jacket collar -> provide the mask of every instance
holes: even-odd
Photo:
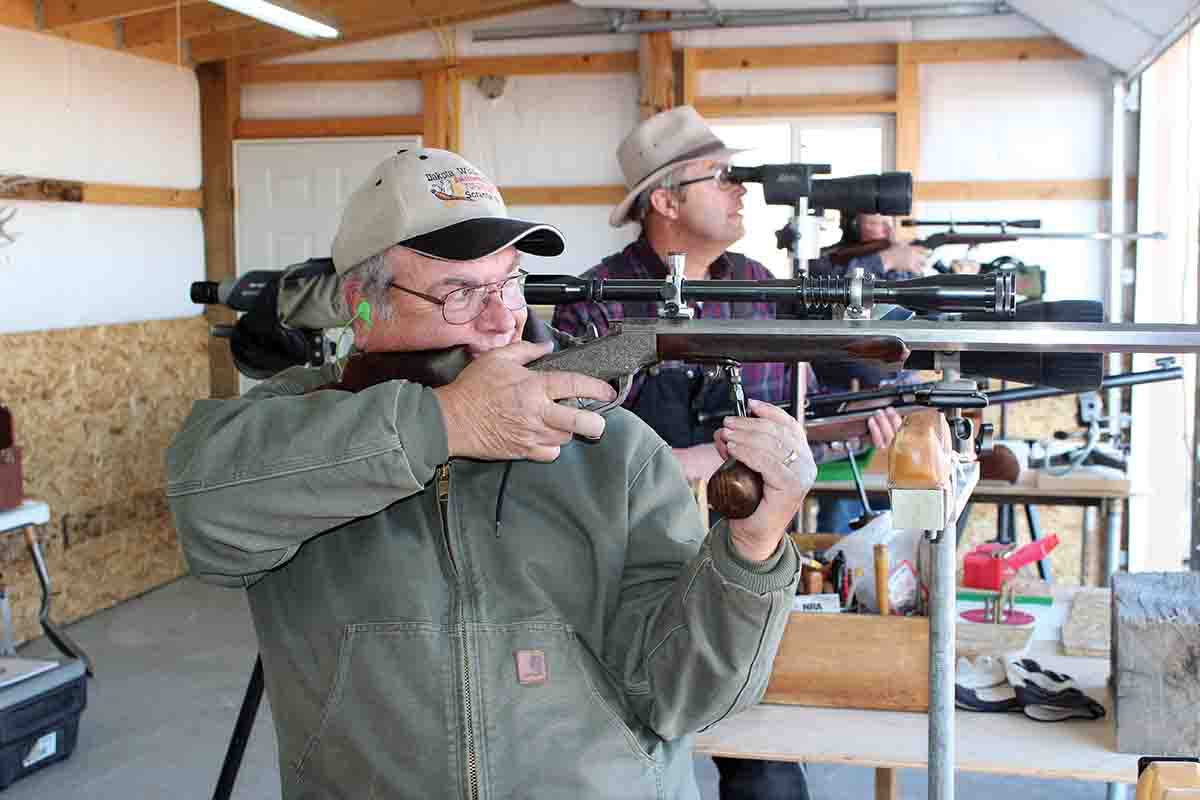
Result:
[[[650,245],[644,231],[635,242],[631,245],[639,261],[653,278],[665,278],[668,273],[668,268],[651,245]],[[723,253],[709,266],[707,279],[717,280],[730,278],[731,266],[727,253]]]

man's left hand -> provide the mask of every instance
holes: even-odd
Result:
[[[800,509],[816,478],[817,469],[802,424],[786,412],[769,403],[750,399],[749,404],[753,417],[725,417],[723,428],[716,432],[715,443],[723,459],[731,456],[760,474],[763,479],[763,498],[755,512],[745,519],[729,521],[733,544],[744,559],[763,562],[776,551],[788,525]]]
[[[873,446],[878,449],[887,449],[894,439],[902,423],[902,418],[896,410],[890,406],[877,410],[868,421],[867,425],[869,430]]]

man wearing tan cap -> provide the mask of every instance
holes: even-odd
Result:
[[[691,734],[759,701],[766,685],[798,580],[798,557],[784,532],[816,476],[802,426],[774,407],[723,430],[723,447],[765,477],[764,500],[753,516],[704,531],[687,485],[665,442],[621,407],[601,415],[559,399],[613,400],[612,387],[579,374],[533,372],[523,366],[549,349],[519,340],[527,318],[519,252],[557,256],[565,242],[552,226],[510,218],[492,182],[459,155],[416,147],[389,158],[350,197],[332,250],[359,354],[338,370],[292,368],[260,384],[242,398],[199,401],[168,450],[168,498],[189,566],[200,579],[247,590],[276,730],[283,798],[540,798],[697,800]],[[383,367],[402,359],[426,361],[430,350],[463,347],[471,362],[449,383],[394,379]]]
[[[680,106],[643,121],[618,147],[617,157],[626,180],[627,194],[611,213],[609,223],[616,228],[634,222],[641,224],[641,236],[624,250],[609,257],[584,275],[602,278],[661,278],[667,275],[667,255],[672,252],[686,252],[686,278],[695,279],[763,280],[775,277],[760,263],[726,249],[746,234],[741,207],[746,188],[727,179],[725,170],[736,151],[726,146],[691,106]],[[636,382],[626,405],[669,442],[689,481],[707,480],[724,460],[713,437],[720,436],[721,411],[732,406],[726,379],[695,364],[663,363]],[[803,770],[795,763],[716,758],[722,800],[804,800],[808,795]],[[588,302],[558,307],[552,324],[557,328],[579,336],[594,326],[603,335],[613,320],[656,314],[655,308],[640,304],[605,302],[602,307]],[[747,395],[766,404],[788,401],[794,364],[749,364],[742,366],[742,381]],[[773,303],[693,303],[699,318],[774,319]],[[888,446],[901,420],[890,408],[868,422],[876,447]],[[814,442],[810,447],[818,463],[838,457],[831,449]],[[700,423],[701,416],[717,415],[710,424]]]

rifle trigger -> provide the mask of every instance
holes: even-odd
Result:
[[[602,415],[616,407],[623,405],[627,399],[632,387],[634,376],[633,374],[627,374],[618,377],[617,394],[615,399],[606,403],[594,404],[591,402],[576,401],[580,407]]]

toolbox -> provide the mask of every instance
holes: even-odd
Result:
[[[72,658],[43,672],[0,689],[0,789],[6,788],[13,782],[49,765],[67,759],[75,747],[81,713],[86,705],[86,673],[84,661]],[[6,659],[6,661],[20,661],[24,659]]]

